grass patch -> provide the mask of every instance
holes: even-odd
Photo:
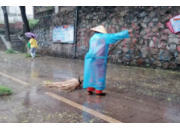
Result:
[[[9,95],[13,94],[12,93],[11,89],[5,86],[1,85],[0,86],[0,96]]]
[[[31,57],[31,54],[26,53],[25,56],[26,58]],[[35,58],[36,57],[40,57],[40,56],[36,54]]]
[[[6,53],[11,54],[17,54],[17,52],[12,49],[8,49],[7,51],[6,49]]]

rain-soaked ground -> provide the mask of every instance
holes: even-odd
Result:
[[[132,67],[108,64],[107,75],[107,84],[106,91],[107,95],[104,97],[99,97],[86,95],[86,90],[81,89],[71,92],[67,92],[41,86],[42,81],[60,81],[65,79],[69,79],[73,77],[78,77],[78,75],[83,75],[83,70],[84,62],[80,60],[64,59],[45,56],[43,57],[38,57],[33,63],[30,58],[25,58],[25,54],[7,54],[3,52],[0,52],[0,72],[8,75],[25,82],[29,83],[31,85],[24,85],[0,74],[0,84],[10,87],[14,91],[11,96],[0,97],[0,122],[31,122],[29,123],[40,122],[92,122],[108,122],[82,110],[65,103],[45,94],[45,92],[50,92],[58,95],[88,108],[90,108],[105,115],[125,123],[134,122],[141,122],[139,123],[148,122],[180,122],[180,72],[156,69]]]

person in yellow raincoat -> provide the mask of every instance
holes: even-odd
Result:
[[[122,31],[118,33],[111,34],[107,34],[106,29],[103,27],[105,26],[100,25],[100,26],[90,29],[96,33],[91,37],[91,38],[89,42],[89,50],[85,57],[84,72],[84,77],[83,88],[87,88],[88,93],[86,94],[92,95],[94,90],[97,96],[105,96],[106,94],[101,91],[104,90],[106,86],[106,69],[107,65],[108,51],[109,45],[115,43],[120,40],[123,39],[128,38],[131,36],[129,35],[132,31],[133,30],[128,30]]]
[[[37,41],[34,37],[35,36],[31,36],[30,42],[29,40],[31,46],[30,47],[30,53],[32,57],[32,61],[34,59],[36,54],[36,50],[38,46]]]

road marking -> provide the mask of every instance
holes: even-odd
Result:
[[[107,116],[92,109],[86,107],[70,100],[55,94],[50,92],[46,92],[44,93],[63,102],[77,108],[90,114],[96,116],[94,117],[98,117],[108,122],[113,123],[124,123],[122,122],[117,120],[111,117]]]
[[[1,75],[5,77],[9,78],[17,82],[27,86],[27,85],[31,85],[28,83],[23,81],[8,75],[4,73],[0,72],[0,76]]]
[[[46,92],[45,94],[46,94],[63,102],[77,108],[90,114],[96,116],[94,117],[98,117],[108,122],[113,123],[124,123],[122,122],[117,120],[111,117],[107,116],[92,109],[86,107],[70,100],[55,94],[50,92]],[[1,75],[5,77],[9,78],[21,84],[26,85],[30,85],[30,84],[21,80],[8,75],[4,73],[0,72],[0,76]]]

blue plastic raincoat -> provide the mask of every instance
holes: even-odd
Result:
[[[118,33],[111,34],[95,33],[91,38],[89,42],[90,46],[89,45],[89,50],[85,57],[84,71],[84,75],[83,88],[93,87],[94,88],[97,90],[104,90],[106,86],[106,70],[107,64],[108,52],[109,44],[113,44],[122,39],[129,38],[129,35],[128,30],[123,31]]]

